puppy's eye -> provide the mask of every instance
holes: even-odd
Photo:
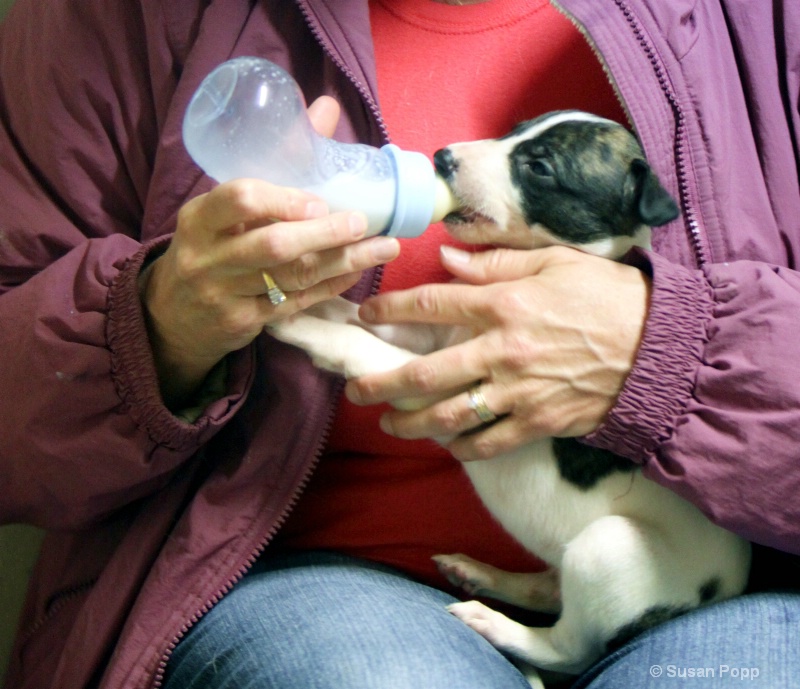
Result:
[[[555,176],[555,172],[551,164],[547,160],[541,159],[535,159],[528,162],[527,167],[532,174],[538,177],[551,177]]]

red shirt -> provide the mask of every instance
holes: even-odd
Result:
[[[573,25],[546,0],[497,0],[459,7],[428,0],[374,0],[370,5],[377,64],[380,105],[393,142],[405,149],[429,153],[452,142],[500,136],[520,121],[554,109],[580,108],[624,122],[623,112],[592,50]],[[544,566],[506,534],[478,500],[459,463],[432,441],[405,441],[386,436],[377,425],[385,407],[356,407],[342,398],[326,452],[303,497],[282,531],[281,541],[290,547],[331,549],[393,565],[436,586],[447,587],[429,559],[433,554],[461,552],[507,570],[536,571]],[[385,268],[382,292],[450,278],[438,261],[439,243],[456,244],[439,224],[417,239],[403,241],[401,256]]]

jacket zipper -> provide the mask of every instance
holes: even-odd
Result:
[[[365,85],[360,82],[353,72],[345,63],[325,35],[318,21],[314,16],[307,3],[300,0],[297,0],[297,4],[313,36],[329,58],[350,81],[357,90],[367,104],[379,127],[384,139],[384,143],[390,143],[390,138],[387,127],[377,103]]]
[[[633,12],[624,0],[614,0],[627,22],[640,47],[651,63],[655,76],[673,111],[677,123],[674,137],[676,169],[680,202],[686,227],[698,268],[709,262],[709,256],[697,213],[692,202],[690,190],[686,115],[669,83],[664,67]],[[631,124],[635,127],[626,104],[603,55],[590,36],[582,23],[561,6],[559,0],[549,0],[553,6],[572,22],[585,39],[599,60],[608,79]]]
[[[300,482],[295,489],[286,508],[257,548],[250,555],[243,566],[185,622],[178,633],[172,639],[162,654],[155,675],[151,684],[152,689],[158,689],[162,687],[167,666],[172,653],[191,628],[195,625],[241,580],[258,560],[298,502],[321,458],[328,437],[331,431],[336,411],[335,406],[328,410],[327,418],[312,460]],[[386,142],[390,141],[388,131],[377,104],[368,90],[340,58],[324,35],[316,20],[303,2],[297,3],[313,35],[325,52],[355,87],[368,105]],[[378,290],[383,272],[377,268],[371,290],[373,294]],[[334,389],[333,399],[337,399],[342,394],[345,382],[341,381]]]
[[[59,591],[51,596],[42,614],[25,628],[17,642],[20,647],[24,646],[32,636],[36,634],[41,627],[57,614],[71,601],[85,594],[93,588],[97,581],[97,577],[93,577],[80,584],[75,585],[66,589]]]
[[[300,497],[305,490],[320,460],[332,427],[336,410],[335,406],[328,409],[323,429],[312,459],[301,480],[295,488],[286,507],[255,550],[251,553],[241,568],[230,578],[188,619],[170,642],[162,654],[155,675],[151,684],[152,689],[158,689],[162,687],[167,666],[173,651],[190,630],[243,578],[259,559],[295,507]],[[334,387],[332,398],[337,399],[342,393],[344,386],[343,380]]]

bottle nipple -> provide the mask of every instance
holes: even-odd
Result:
[[[435,173],[434,180],[434,204],[431,224],[442,220],[449,214],[458,210],[460,206],[450,187],[438,173]]]

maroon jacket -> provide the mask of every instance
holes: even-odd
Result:
[[[0,522],[33,522],[50,530],[32,583],[7,688],[149,687],[157,684],[169,653],[185,631],[228,590],[266,546],[298,498],[324,444],[340,381],[313,369],[303,355],[264,336],[228,360],[227,391],[192,424],[174,417],[161,403],[135,282],[143,260],[167,241],[180,205],[212,185],[188,159],[179,134],[185,106],[202,77],[232,55],[260,54],[292,70],[309,100],[328,92],[344,104],[337,138],[379,144],[387,139],[378,108],[366,0],[276,2],[237,0],[141,0],[138,4],[95,0],[18,0],[0,31],[0,347]],[[640,258],[654,278],[652,308],[637,365],[607,423],[587,440],[643,463],[646,474],[699,504],[714,520],[760,543],[800,553],[800,359],[799,188],[800,4],[765,0],[559,0],[580,23],[602,55],[654,167],[682,204],[683,218],[656,233],[655,252]],[[359,300],[374,287],[368,275],[351,295]]]

